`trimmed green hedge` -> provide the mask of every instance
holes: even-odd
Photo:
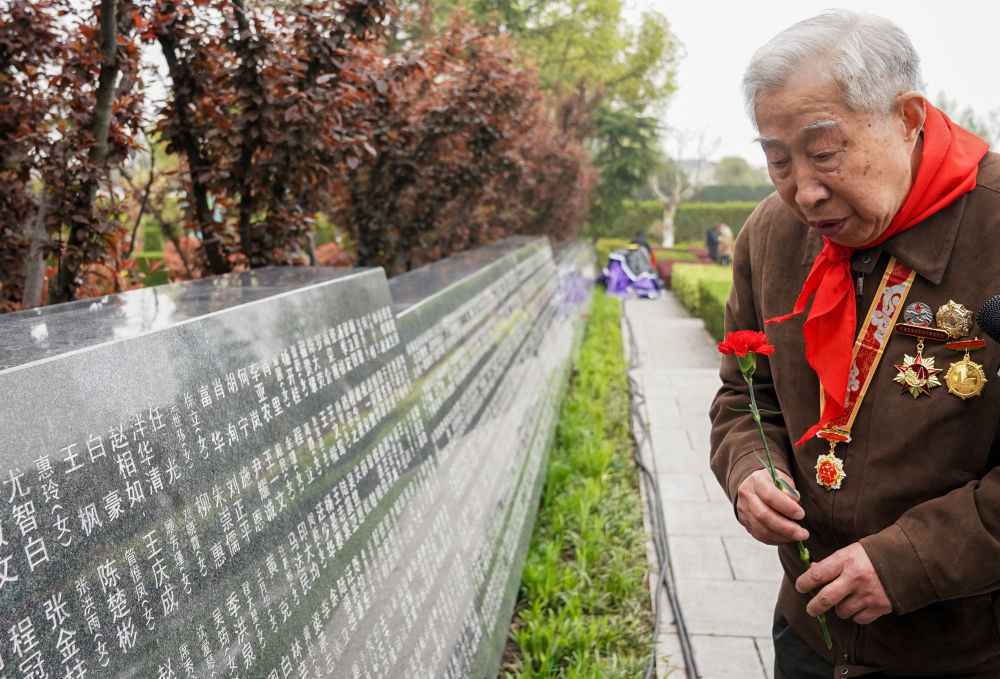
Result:
[[[711,185],[700,188],[691,196],[691,202],[724,202],[741,201],[758,202],[774,191],[774,187],[769,184],[751,186],[743,185]]]
[[[700,243],[704,243],[706,229],[720,222],[724,222],[732,228],[734,235],[738,233],[744,222],[757,205],[756,201],[731,201],[729,202],[689,202],[680,204],[675,215],[675,242],[694,241]],[[599,240],[616,240],[626,243],[638,233],[643,233],[658,240],[658,234],[649,234],[649,228],[662,220],[662,210],[659,201],[627,201],[625,210],[614,224],[600,225],[589,225],[588,230],[591,235],[599,236]]]
[[[682,203],[678,208],[675,218],[674,236],[676,242],[687,241],[693,241],[704,242],[706,229],[720,222],[728,223],[735,236],[758,203],[752,202],[698,203],[691,203]]]
[[[591,223],[587,228],[588,235],[606,238],[618,238],[631,239],[638,233],[648,234],[649,227],[662,219],[662,207],[658,200],[639,201],[635,200],[625,200],[624,209],[611,223]]]
[[[702,280],[699,284],[699,315],[703,320],[708,331],[717,341],[722,339],[724,335],[724,321],[725,309],[732,285],[731,281],[714,281]]]
[[[615,250],[627,248],[632,241],[620,238],[602,238],[596,240],[595,247],[598,265],[602,267],[607,263],[608,255]],[[697,256],[690,252],[685,248],[668,248],[654,247],[653,251],[657,261],[697,262]]]
[[[732,284],[732,273],[729,267],[705,264],[678,264],[673,267],[671,278],[673,292],[684,307],[695,316],[702,318],[708,331],[717,339],[721,339],[723,335],[724,311]]]

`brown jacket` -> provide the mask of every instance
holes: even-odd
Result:
[[[818,417],[818,382],[804,358],[800,317],[765,330],[777,350],[770,360],[760,362],[756,379],[760,407],[783,412],[765,425],[779,467],[791,474],[800,492],[814,561],[859,540],[871,558],[895,610],[865,627],[828,615],[835,644],[832,656],[822,644],[815,621],[804,612],[810,596],[797,594],[791,583],[802,573],[793,544],[780,547],[779,556],[786,574],[777,604],[796,632],[836,665],[835,676],[859,676],[874,671],[931,677],[973,672],[982,677],[1000,677],[1000,459],[1000,346],[991,340],[972,358],[984,366],[988,380],[983,396],[963,401],[940,386],[916,401],[892,380],[905,354],[915,354],[915,339],[893,334],[853,427],[853,441],[840,451],[847,476],[841,489],[832,493],[816,484],[814,466],[827,444],[813,439],[794,451],[792,445]],[[857,300],[859,326],[869,307],[891,253],[918,273],[906,302],[923,301],[935,309],[952,299],[976,311],[989,296],[1000,293],[1000,155],[989,153],[981,163],[976,189],[941,212],[874,249],[854,254],[854,276],[864,275],[863,293]],[[726,329],[764,329],[764,319],[790,310],[822,242],[797,220],[774,194],[759,205],[737,238],[733,289],[726,311]],[[712,405],[711,467],[731,499],[742,481],[760,466],[755,457],[761,446],[751,419],[731,408],[745,406],[747,395],[735,361],[728,356],[720,369],[723,384]],[[962,356],[930,341],[923,352],[944,369]]]

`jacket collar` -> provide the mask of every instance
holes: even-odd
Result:
[[[945,208],[936,213],[921,223],[895,236],[878,247],[856,251],[852,259],[852,270],[863,273],[871,273],[875,268],[882,253],[887,252],[914,270],[924,278],[936,285],[940,284],[946,271],[956,241],[968,198],[966,194]],[[802,264],[811,266],[822,246],[822,239],[814,230],[808,229],[807,241],[803,256]]]

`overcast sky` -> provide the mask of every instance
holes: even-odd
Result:
[[[847,0],[815,0],[738,2],[731,0],[625,0],[632,14],[644,9],[656,9],[666,16],[685,49],[679,68],[678,89],[666,113],[665,124],[689,133],[705,132],[708,138],[720,140],[714,157],[741,155],[755,165],[764,165],[762,152],[751,141],[755,134],[744,113],[740,88],[741,75],[754,51],[776,33],[795,22],[834,7],[877,13],[896,22],[908,33],[922,59],[924,79],[932,102],[943,89],[963,107],[971,106],[980,114],[1000,107],[1000,3],[990,0],[969,2],[912,0],[883,0],[879,2],[855,2]]]

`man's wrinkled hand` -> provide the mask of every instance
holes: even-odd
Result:
[[[869,624],[878,618],[892,612],[892,605],[880,579],[869,557],[860,543],[855,543],[833,553],[829,557],[813,564],[795,583],[796,590],[805,593],[821,588],[807,605],[807,612],[814,617],[833,609],[837,616],[845,620],[852,619],[859,624]]]
[[[737,491],[736,510],[738,520],[755,539],[769,545],[779,545],[808,539],[808,531],[794,522],[804,518],[805,514],[796,497],[777,488],[767,470],[763,469],[754,472],[741,483]],[[790,477],[779,470],[778,474],[794,489],[794,483]]]

